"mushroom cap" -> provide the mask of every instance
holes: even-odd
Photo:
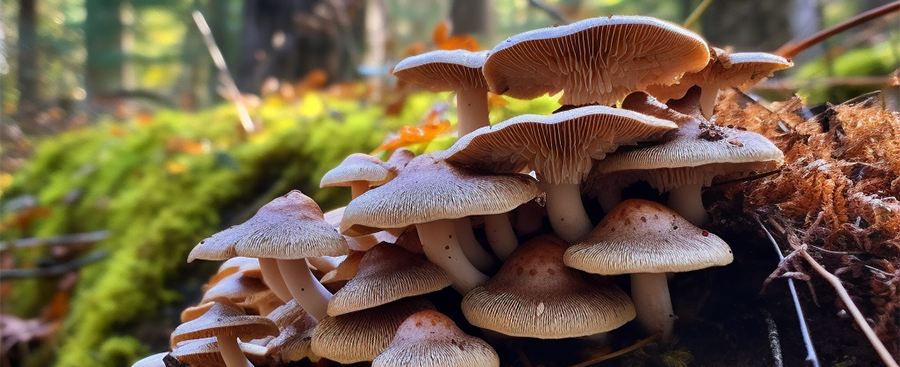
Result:
[[[268,350],[266,355],[277,363],[285,363],[301,360],[311,355],[311,336],[318,322],[298,305],[294,299],[274,310],[267,317],[277,325],[280,331],[278,335],[266,344]]]
[[[730,264],[733,259],[731,249],[721,238],[692,224],[672,210],[661,204],[651,201],[636,199],[627,199],[611,210],[586,238],[568,248],[564,254],[565,265],[591,273],[607,275],[646,273],[683,272]]]
[[[669,85],[653,85],[646,88],[647,92],[662,101],[682,98],[690,87],[697,85],[703,88],[711,88],[724,89],[732,87],[747,88],[757,83],[774,72],[792,67],[793,62],[777,55],[762,52],[728,53],[720,48],[713,48],[712,57],[704,68],[698,71],[685,73],[677,84]]]
[[[351,181],[366,181],[371,186],[381,185],[393,178],[396,174],[397,170],[378,159],[369,155],[360,153],[353,153],[348,156],[336,167],[326,173],[322,178],[320,182],[320,188],[331,187],[339,187],[350,186]]]
[[[214,305],[203,315],[195,319],[179,325],[173,332],[171,336],[171,343],[174,345],[185,340],[205,338],[214,336],[239,338],[247,340],[255,339],[278,334],[278,328],[272,321],[262,316],[246,315],[242,309],[231,301],[225,298],[217,298]]]
[[[316,203],[310,198],[296,189],[263,206],[255,215],[245,222],[215,234],[196,245],[187,258],[189,262],[195,259],[222,260],[237,256],[283,259],[297,259],[316,256],[337,256],[346,254],[349,250],[345,239],[330,225],[324,219],[324,214]]]
[[[564,265],[562,257],[568,244],[554,235],[544,235],[526,242],[513,252],[495,276],[466,295],[462,303],[462,311],[471,324],[512,336],[552,339],[586,336],[615,329],[634,318],[635,312],[632,302],[622,290],[613,285],[593,285],[584,280],[581,273]]]
[[[167,367],[163,360],[170,352],[161,352],[146,357],[141,359],[134,363],[131,367]]]
[[[430,154],[418,156],[411,160],[396,178],[375,190],[364,193],[349,203],[345,210],[340,229],[346,235],[360,235],[387,228],[400,228],[419,223],[425,223],[441,219],[453,219],[467,216],[505,213],[534,198],[540,193],[536,182],[532,177],[522,174],[492,175],[472,172],[452,166]]]
[[[550,115],[521,115],[495,125],[480,128],[461,138],[447,150],[439,153],[451,164],[481,170],[504,173],[521,172],[527,168],[535,171],[539,180],[554,184],[578,184],[586,177],[592,166],[594,160],[602,159],[620,145],[659,139],[668,131],[678,128],[675,123],[631,111],[601,106],[586,106]]]
[[[398,246],[382,243],[368,250],[360,261],[357,274],[335,293],[328,304],[328,315],[336,316],[378,306],[400,299],[434,292],[451,285],[452,281],[445,271],[429,261],[422,255],[411,253]]]
[[[763,136],[753,132],[723,127],[717,127],[694,122],[681,125],[668,141],[659,144],[619,151],[608,156],[602,161],[596,164],[587,181],[602,179],[607,175],[614,173],[620,177],[612,179],[632,182],[642,179],[662,192],[688,184],[701,184],[708,187],[715,177],[726,174],[741,174],[778,167],[783,163],[784,155],[774,144]]]
[[[462,89],[471,89],[488,88],[482,71],[482,67],[488,55],[488,51],[480,51],[474,52],[466,50],[458,49],[456,50],[436,50],[409,57],[403,60],[395,66],[393,73],[397,77],[418,87],[433,92],[455,91]]]
[[[463,333],[451,319],[437,311],[427,310],[418,312],[410,316],[400,325],[392,342],[372,363],[372,367],[397,367],[408,366],[431,367],[454,367],[458,366],[477,367],[494,367],[499,366],[499,357],[494,349],[486,342],[478,338]]]
[[[417,298],[406,298],[394,302],[373,308],[333,317],[327,316],[320,321],[312,336],[312,350],[314,354],[343,364],[347,364],[365,361],[371,361],[390,345],[397,329],[407,317],[422,310],[434,309],[434,305],[425,299]]]
[[[564,91],[560,102],[566,105],[613,104],[632,91],[641,90],[653,84],[674,84],[684,72],[701,70],[710,58],[708,44],[698,35],[677,25],[650,17],[636,16],[610,16],[588,19],[567,25],[540,29],[518,34],[502,42],[493,49],[484,66],[484,74],[491,91],[517,98],[528,99]]]

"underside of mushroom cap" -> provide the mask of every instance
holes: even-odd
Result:
[[[393,72],[395,76],[420,88],[433,92],[455,91],[462,89],[478,89],[487,87],[482,70],[483,65],[488,55],[488,51],[481,51],[475,52],[460,49],[456,50],[437,50],[409,57],[397,64]]]
[[[564,259],[567,266],[596,274],[609,275],[644,273],[682,272],[729,264],[733,259],[731,249],[721,238],[692,224],[672,210],[659,203],[645,200],[629,199],[616,206],[585,239],[569,247],[565,252]]]
[[[539,180],[552,184],[576,184],[581,182],[591,169],[594,160],[601,159],[621,145],[660,139],[667,132],[678,127],[675,123],[636,112],[602,106],[587,106],[549,115],[521,115],[495,125],[481,128],[461,138],[452,146],[441,154],[452,164],[479,170],[502,173],[521,172],[527,168],[534,169]]]
[[[588,19],[567,25],[534,30],[511,37],[494,48],[484,65],[484,73],[491,91],[516,98],[531,99],[547,93],[565,92],[560,102],[567,105],[612,104],[631,92],[655,84],[674,84],[684,72],[701,70],[710,58],[708,44],[698,35],[679,26],[650,17],[634,16],[611,16]]]

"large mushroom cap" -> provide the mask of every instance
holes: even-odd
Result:
[[[298,259],[315,256],[337,256],[346,254],[349,250],[345,239],[330,225],[324,219],[324,214],[316,203],[310,198],[296,189],[276,199],[265,205],[248,221],[215,234],[196,245],[187,258],[189,262],[195,259],[222,260],[237,256],[245,256],[261,258],[290,259]]]
[[[659,203],[645,200],[629,199],[616,206],[584,240],[569,247],[565,252],[565,265],[591,273],[607,275],[642,273],[684,272],[729,264],[733,258],[730,248],[721,238],[692,224],[672,210]]]
[[[481,128],[461,138],[447,150],[441,153],[452,164],[495,172],[520,172],[527,168],[534,170],[540,180],[555,184],[562,183],[577,184],[588,174],[595,159],[601,159],[621,145],[658,139],[667,132],[678,127],[675,123],[631,111],[601,106],[587,106],[549,115],[521,115],[495,125]]]
[[[409,57],[398,63],[394,69],[393,74],[403,80],[426,90],[433,92],[454,91],[462,89],[474,89],[487,87],[482,71],[482,67],[488,55],[488,51],[474,52],[461,49],[457,50],[437,50]]]
[[[488,344],[482,340],[462,332],[450,318],[436,311],[428,310],[418,312],[408,317],[400,326],[390,346],[381,353],[373,362],[372,367],[399,367],[406,366],[429,367],[455,367],[459,366],[474,367],[494,367],[499,366],[499,358],[495,350]]]
[[[427,154],[413,158],[397,177],[376,190],[365,193],[349,203],[345,210],[340,230],[349,235],[370,233],[382,228],[400,228],[419,223],[423,223],[441,219],[453,219],[467,216],[505,213],[534,198],[539,194],[536,181],[528,175],[521,174],[489,175],[470,172],[450,165],[432,155]]]
[[[561,103],[571,105],[602,104],[608,105],[616,102],[632,91],[641,90],[652,84],[674,84],[684,72],[701,70],[710,58],[708,45],[699,35],[671,23],[648,17],[636,16],[611,16],[588,19],[567,25],[534,30],[511,37],[494,48],[484,66],[484,73],[490,89],[496,93],[518,98],[528,99],[564,91]]]
[[[545,235],[527,242],[514,251],[495,276],[465,296],[462,305],[464,315],[473,325],[499,332],[507,335],[551,339],[585,336],[612,330],[635,318],[635,312],[631,301],[625,293],[613,285],[594,285],[586,282],[579,272],[563,265],[562,257],[568,244],[555,236]]]

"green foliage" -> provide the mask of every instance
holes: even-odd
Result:
[[[801,80],[813,80],[827,76],[843,77],[858,76],[885,76],[896,70],[900,57],[897,50],[900,43],[900,37],[895,36],[871,47],[853,50],[844,53],[831,61],[831,71],[825,60],[821,58],[802,67],[797,74],[797,78]],[[873,91],[873,86],[819,86],[812,85],[798,90],[798,94],[806,98],[809,104],[825,102],[839,103],[855,97]]]

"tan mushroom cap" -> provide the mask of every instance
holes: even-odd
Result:
[[[312,334],[317,324],[316,320],[297,305],[296,301],[293,300],[271,312],[267,317],[275,322],[280,331],[277,337],[267,343],[267,356],[277,364],[303,360],[312,354],[310,344]]]
[[[635,310],[629,297],[620,289],[612,285],[594,285],[586,282],[580,273],[564,265],[562,258],[568,244],[553,235],[544,235],[531,240],[518,248],[507,260],[495,276],[466,295],[462,303],[462,310],[467,320],[474,325],[512,336],[554,339],[584,336],[610,331],[635,318]]]
[[[596,179],[608,174],[625,175],[634,175],[631,182],[643,179],[662,192],[669,191],[673,188],[690,184],[711,185],[714,177],[726,174],[738,174],[777,168],[783,163],[784,155],[773,143],[761,135],[753,132],[723,127],[716,127],[695,122],[681,125],[671,139],[659,144],[621,151],[611,154],[596,165],[589,180]]]
[[[675,123],[635,112],[602,106],[587,106],[549,115],[521,115],[495,125],[481,128],[461,138],[446,151],[439,153],[454,165],[500,173],[521,172],[528,168],[534,170],[539,180],[554,184],[579,184],[590,170],[594,160],[601,159],[622,145],[659,139],[667,132],[678,127]]]
[[[182,341],[173,348],[171,355],[181,362],[192,366],[215,367],[225,367],[226,364],[220,352],[217,339],[218,338],[212,337]],[[267,362],[265,356],[266,348],[255,344],[239,342],[240,349],[247,358],[256,365],[263,365]]]
[[[484,66],[484,73],[491,91],[517,98],[528,99],[564,91],[560,103],[568,105],[613,104],[632,91],[641,90],[653,84],[674,84],[684,72],[701,70],[710,58],[708,44],[698,35],[677,25],[650,17],[634,16],[611,16],[588,19],[567,25],[534,30],[511,37],[494,48]]]
[[[463,333],[451,319],[436,311],[428,310],[416,313],[407,318],[399,327],[395,336],[389,347],[382,352],[372,363],[372,367],[402,367],[406,366],[429,367],[455,367],[459,366],[474,367],[499,367],[499,358],[495,350],[486,342],[478,338]]]
[[[475,52],[459,49],[457,50],[436,50],[409,57],[398,63],[393,70],[393,74],[402,80],[410,83],[420,88],[433,92],[455,91],[461,89],[469,89],[488,88],[481,69],[488,55],[488,51],[481,51]]]
[[[325,285],[348,281],[354,277],[357,273],[359,264],[366,252],[352,250],[348,256],[334,269],[325,274],[320,278],[320,282]]]
[[[223,338],[229,337],[250,340],[278,334],[278,328],[272,321],[262,316],[246,315],[242,308],[225,298],[218,298],[209,310],[201,316],[178,326],[171,335],[171,341],[173,345],[186,340],[217,336]]]
[[[191,252],[188,258],[189,263],[195,259],[222,260],[237,256],[282,259],[298,259],[315,256],[337,256],[346,254],[348,250],[346,240],[330,225],[324,219],[324,215],[318,205],[310,198],[296,189],[283,196],[278,198],[265,205],[248,221],[215,234],[199,243]]]
[[[392,244],[382,243],[369,250],[361,259],[357,274],[347,282],[345,286],[335,293],[328,305],[328,316],[336,316],[379,306],[400,299],[434,292],[451,285],[452,280],[441,268],[430,262],[422,255],[412,253]]]
[[[396,176],[396,170],[380,160],[367,154],[357,153],[353,153],[344,159],[341,164],[326,173],[322,178],[320,184],[320,188],[333,187],[340,187],[351,186],[351,182],[356,181],[362,181],[367,182],[369,186],[375,186],[383,184]]]
[[[730,247],[718,236],[695,226],[672,210],[661,204],[647,200],[631,199],[622,202],[613,209],[584,240],[571,246],[565,251],[565,265],[594,274],[610,275],[641,273],[686,272],[710,267],[727,265],[732,262],[733,256]]]
[[[442,219],[453,219],[473,215],[495,214],[507,212],[537,196],[540,192],[534,179],[527,175],[521,174],[490,175],[471,172],[452,166],[430,154],[418,156],[408,163],[396,178],[377,189],[360,196],[347,205],[340,228],[342,232],[349,235],[360,235],[387,228],[400,228],[419,223],[424,223]]]
[[[343,364],[347,364],[365,361],[371,361],[391,344],[397,329],[407,317],[417,312],[425,310],[433,310],[434,306],[428,300],[417,298],[408,298],[373,308],[334,317],[326,317],[321,320],[315,330],[312,337],[312,351],[317,355]]]

